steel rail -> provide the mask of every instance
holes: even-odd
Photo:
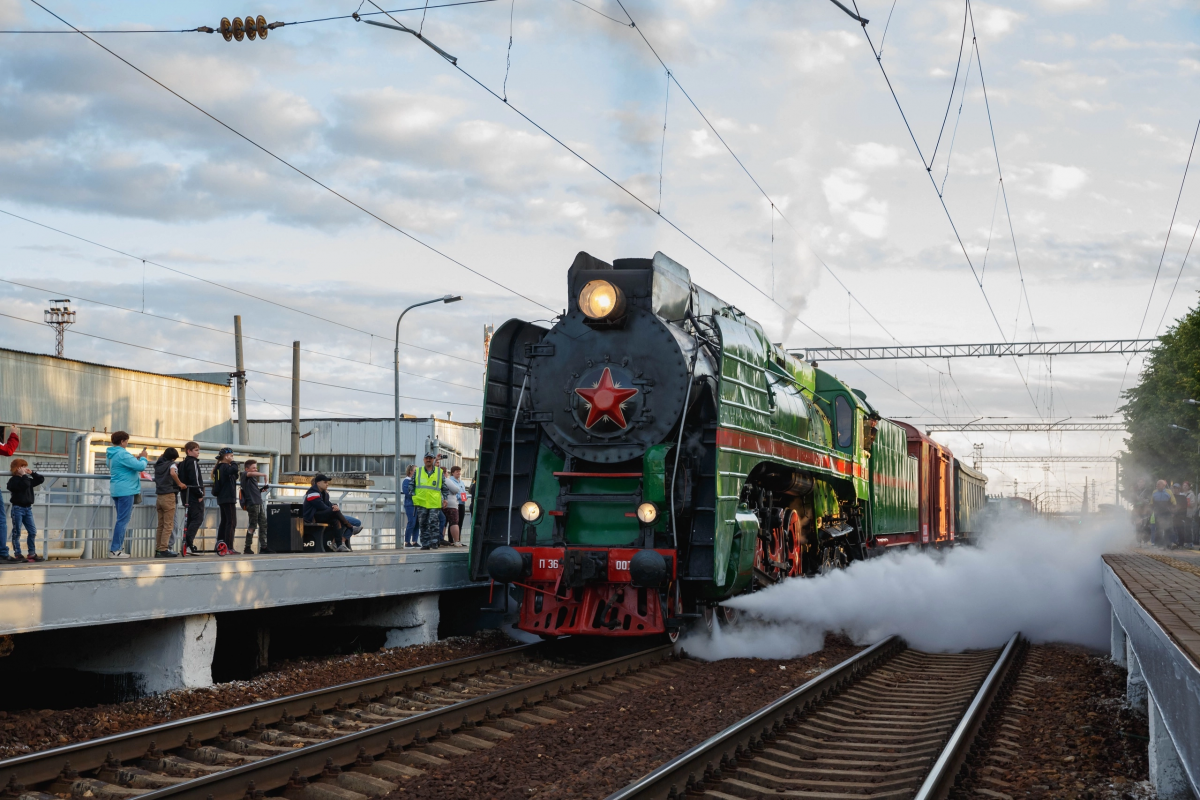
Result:
[[[334,707],[338,701],[356,702],[362,693],[380,693],[387,687],[398,690],[410,684],[431,683],[456,676],[505,666],[525,654],[536,652],[543,643],[519,646],[318,689],[239,707],[186,718],[145,728],[0,761],[0,788],[13,780],[27,786],[55,779],[69,760],[72,769],[81,772],[101,767],[109,754],[121,761],[140,758],[153,742],[160,751],[182,746],[191,734],[197,739],[206,740],[218,736],[224,726],[234,731],[248,729],[255,720],[264,725],[278,723],[286,714],[305,716],[314,704],[322,710]]]
[[[893,635],[857,654],[678,756],[637,781],[608,796],[607,800],[661,800],[670,796],[682,797],[688,785],[704,778],[707,769],[710,775],[713,765],[735,757],[740,752],[750,750],[754,742],[764,736],[769,737],[809,704],[824,697],[848,681],[877,666],[904,648],[903,640]]]
[[[302,748],[173,786],[139,795],[139,800],[239,800],[247,795],[249,784],[253,781],[253,793],[266,792],[285,786],[296,776],[305,779],[321,774],[331,760],[335,767],[354,763],[363,754],[373,757],[423,738],[433,738],[443,731],[486,720],[490,715],[535,702],[577,686],[627,672],[668,659],[674,650],[671,644],[627,656],[576,669],[393,722]]]
[[[1022,642],[1021,633],[1015,633],[1010,639],[978,691],[913,800],[946,800],[965,761],[997,693],[1000,689],[1013,664]]]

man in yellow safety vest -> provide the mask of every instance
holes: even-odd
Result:
[[[426,452],[423,467],[417,470],[413,478],[413,502],[416,512],[420,547],[423,551],[438,547],[441,537],[441,512],[444,497],[450,495],[450,490],[446,483],[444,470],[436,465],[437,454],[433,452]]]

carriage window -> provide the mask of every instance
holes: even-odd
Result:
[[[835,398],[836,434],[838,447],[846,448],[851,446],[853,442],[853,428],[854,416],[851,408],[845,397],[840,395]]]

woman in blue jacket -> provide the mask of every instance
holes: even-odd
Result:
[[[126,529],[132,514],[135,496],[141,493],[140,473],[148,468],[147,452],[144,447],[136,458],[128,453],[124,446],[130,438],[129,434],[123,431],[116,431],[111,436],[112,445],[106,450],[106,460],[110,475],[110,491],[116,510],[116,518],[110,548],[110,557],[124,559],[130,556],[123,551]]]

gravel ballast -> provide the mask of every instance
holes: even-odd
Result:
[[[824,649],[803,658],[781,660],[731,659],[713,662],[683,661],[687,672],[678,678],[631,691],[609,702],[584,708],[553,724],[526,731],[489,749],[447,760],[446,766],[407,782],[389,798],[428,798],[474,800],[515,800],[519,798],[603,798],[773,700],[861,650],[843,637],[828,637]]]
[[[515,641],[499,631],[484,631],[472,636],[448,638],[435,643],[342,656],[302,659],[281,663],[251,680],[217,684],[210,688],[178,690],[122,703],[72,709],[13,712],[0,712],[0,758],[8,758],[155,725],[187,717],[219,711],[358,680],[480,654],[517,645]]]

